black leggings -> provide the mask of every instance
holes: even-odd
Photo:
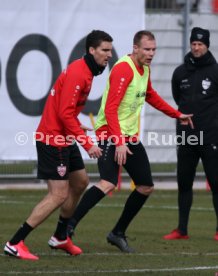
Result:
[[[131,178],[134,182],[136,186],[138,185],[153,186],[153,182],[151,172],[150,165],[146,151],[144,147],[140,141],[136,144],[132,144],[128,143],[127,145],[133,154],[131,155],[128,154],[126,164],[122,166],[126,169],[126,170]],[[101,179],[105,180],[117,185],[119,168],[118,164],[114,161],[115,151],[115,146],[108,141],[99,141],[99,147],[102,148],[102,156],[98,160],[98,167]]]

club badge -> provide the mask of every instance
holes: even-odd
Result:
[[[57,170],[58,174],[62,177],[66,174],[66,166],[63,166],[63,164],[59,165],[61,166],[57,166]]]
[[[207,78],[204,80],[202,80],[202,86],[204,90],[207,90],[211,85],[211,81]]]
[[[198,39],[202,39],[203,38],[203,34],[199,34],[198,32],[197,37]]]

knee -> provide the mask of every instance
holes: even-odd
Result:
[[[150,195],[154,190],[154,186],[145,186],[139,185],[141,186],[137,186],[136,189],[138,192],[144,195]]]
[[[55,203],[57,205],[61,205],[68,198],[70,190],[69,183],[67,180],[49,180],[48,183],[48,192],[47,196],[51,202]]]
[[[178,190],[180,193],[184,193],[192,191],[193,187],[193,185],[194,179],[190,179],[186,176],[185,178],[185,176],[181,177],[183,176],[178,176],[177,179],[178,186]]]
[[[82,194],[87,187],[89,183],[89,179],[87,175],[85,176],[79,179],[81,180],[75,184],[74,183],[71,185],[71,189],[73,193],[81,195],[79,194]]]
[[[61,205],[66,201],[68,197],[68,192],[66,191],[64,191],[60,193],[54,193],[51,195],[56,203],[58,204],[56,205]]]
[[[87,187],[89,183],[89,179],[87,175],[83,177],[78,184],[76,188],[76,190],[80,193],[84,191]]]
[[[186,185],[178,183],[178,189],[179,193],[187,193],[192,191],[193,187],[193,185],[192,184]]]
[[[110,182],[103,180],[101,180],[97,185],[96,183],[96,187],[100,189],[100,190],[106,194],[114,190],[115,189],[115,185]]]

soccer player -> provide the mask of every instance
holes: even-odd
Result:
[[[125,234],[128,226],[146,201],[153,190],[153,184],[149,161],[144,147],[138,137],[138,122],[140,113],[145,101],[160,111],[173,118],[179,118],[183,124],[192,124],[191,115],[185,115],[168,105],[157,93],[152,87],[150,76],[150,65],[155,54],[156,48],[156,44],[154,34],[148,31],[144,30],[136,33],[133,42],[133,49],[132,53],[121,58],[113,67],[110,73],[103,96],[95,127],[97,136],[99,140],[99,146],[102,150],[102,155],[98,160],[98,166],[101,179],[99,183],[91,187],[83,196],[69,224],[69,236],[73,232],[76,226],[85,214],[103,198],[106,194],[114,189],[118,181],[119,166],[124,166],[129,175],[134,181],[136,188],[130,195],[126,202],[124,209],[117,223],[107,237],[107,241],[113,245],[117,246],[121,251],[129,253],[135,251],[128,245]]]
[[[98,30],[94,30],[86,37],[86,53],[84,57],[73,62],[60,74],[49,94],[36,135],[36,142],[38,157],[38,179],[47,179],[48,187],[48,193],[35,207],[28,218],[11,239],[6,244],[4,248],[4,252],[9,255],[22,259],[33,260],[39,260],[38,256],[32,254],[24,243],[25,238],[55,210],[60,206],[60,215],[56,231],[49,241],[49,247],[56,249],[61,249],[72,255],[77,255],[82,253],[81,249],[73,244],[71,240],[67,235],[67,228],[68,220],[72,215],[75,207],[82,193],[87,186],[88,180],[83,161],[78,147],[75,140],[79,141],[91,158],[99,158],[102,154],[102,149],[93,143],[90,137],[85,134],[88,128],[82,125],[78,119],[78,115],[84,107],[92,85],[93,77],[102,73],[107,65],[109,60],[112,56],[112,37],[103,31]]]
[[[172,79],[172,90],[174,99],[178,107],[181,112],[191,112],[194,114],[193,121],[196,129],[191,129],[187,126],[177,125],[177,135],[181,135],[183,131],[187,137],[195,137],[196,144],[187,143],[178,146],[177,155],[178,160],[177,165],[178,197],[178,205],[179,209],[178,216],[178,227],[163,237],[167,240],[180,239],[189,239],[188,230],[188,221],[193,199],[193,182],[195,177],[196,169],[200,159],[201,159],[208,182],[212,192],[212,199],[216,217],[216,232],[213,238],[218,241],[218,172],[217,168],[218,160],[218,65],[213,55],[208,49],[210,45],[210,34],[209,30],[196,27],[191,30],[190,43],[191,51],[185,56],[184,63],[175,69]],[[199,136],[203,133],[203,143]]]

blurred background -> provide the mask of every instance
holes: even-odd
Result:
[[[36,154],[34,142],[34,132],[38,125],[46,98],[54,81],[60,72],[73,60],[81,57],[84,53],[84,44],[86,34],[93,29],[101,29],[110,33],[114,39],[114,54],[108,70],[102,76],[95,79],[89,101],[84,112],[80,116],[80,120],[85,124],[91,127],[95,119],[109,70],[119,57],[132,51],[132,39],[136,31],[143,29],[148,29],[154,33],[157,41],[157,51],[151,67],[151,78],[154,89],[169,103],[175,107],[171,92],[171,79],[173,71],[183,60],[184,55],[189,51],[189,42],[190,30],[196,26],[209,29],[211,36],[211,43],[210,50],[218,60],[218,0],[109,0],[104,3],[100,0],[65,0],[64,2],[56,0],[8,0],[7,2],[0,0],[0,134],[0,182],[23,180],[34,180],[36,176]],[[160,179],[169,178],[175,179],[176,167],[175,120],[167,117],[146,104],[140,120],[141,138],[146,148],[152,167],[153,176]],[[96,161],[90,160],[85,152],[81,148],[89,175],[94,179],[98,176]],[[200,163],[197,175],[200,179],[205,177]],[[123,178],[128,177],[123,170]]]

